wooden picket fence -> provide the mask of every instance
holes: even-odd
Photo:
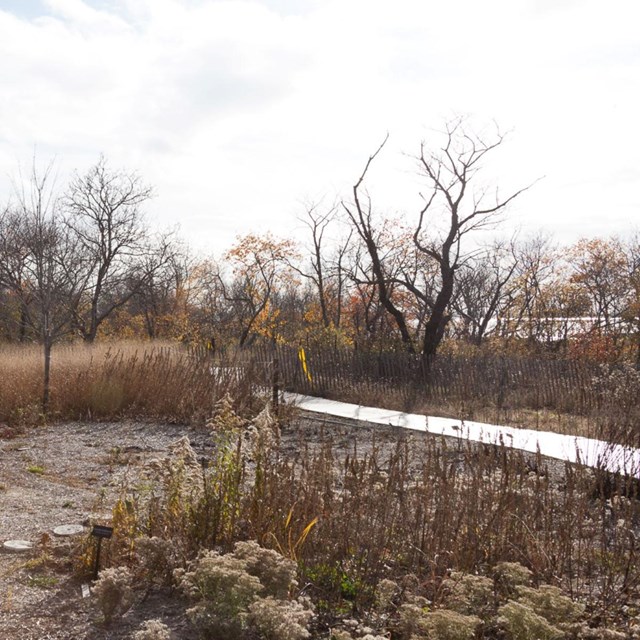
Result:
[[[599,368],[595,365],[577,361],[510,358],[499,356],[474,357],[441,355],[427,361],[420,356],[403,353],[368,353],[344,350],[298,349],[281,345],[260,345],[242,355],[244,366],[250,368],[260,384],[311,395],[353,400],[359,396],[381,398],[391,394],[408,407],[421,401],[441,403],[479,400],[491,406],[532,409],[547,408],[582,414],[590,413],[602,406],[603,394],[598,384]]]
[[[222,378],[231,376],[236,384],[240,380],[246,385],[272,389],[275,398],[280,391],[289,391],[358,403],[377,402],[382,406],[399,405],[407,411],[422,404],[455,405],[459,407],[467,402],[491,407],[517,409],[548,409],[581,415],[605,414],[623,409],[623,413],[640,417],[640,372],[622,367],[617,369],[622,375],[616,380],[608,377],[617,370],[582,361],[517,358],[494,355],[472,357],[446,354],[426,360],[419,355],[404,353],[377,353],[338,349],[301,349],[286,345],[262,343],[234,353],[214,353],[202,347],[189,347],[192,354],[197,360],[206,360],[215,375]]]

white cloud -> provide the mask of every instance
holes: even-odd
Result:
[[[638,213],[634,184],[640,126],[635,111],[640,101],[640,48],[637,43],[635,2],[620,0],[611,3],[533,0],[443,3],[403,0],[392,3],[370,0],[46,0],[44,15],[33,18],[0,10],[0,160],[9,173],[17,158],[29,158],[36,144],[40,155],[57,155],[63,170],[87,167],[102,151],[116,163],[138,169],[158,190],[153,206],[160,220],[182,217],[185,234],[200,245],[228,246],[234,233],[267,226],[287,233],[304,196],[347,190],[387,130],[392,134],[387,149],[372,173],[370,186],[383,207],[395,210],[417,206],[417,182],[411,163],[401,152],[416,153],[419,142],[453,112],[472,113],[516,130],[494,166],[498,183],[519,186],[544,174],[549,176],[524,198],[514,215],[526,228],[544,224],[568,237],[577,229],[600,234],[617,224],[613,210],[623,223]],[[0,202],[7,188],[0,179]]]
[[[46,24],[50,22],[59,20],[63,21],[72,29],[81,29],[85,32],[102,33],[107,34],[111,32],[116,33],[128,27],[126,22],[113,14],[93,8],[81,0],[44,0],[43,4],[52,13],[54,17],[45,16],[38,19],[39,24]]]

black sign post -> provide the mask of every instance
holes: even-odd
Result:
[[[112,537],[113,531],[112,527],[98,525],[94,525],[91,535],[97,538],[97,544],[93,577],[93,581],[97,579],[98,575],[100,559],[101,545],[103,539],[108,539]]]

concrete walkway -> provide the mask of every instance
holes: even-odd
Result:
[[[640,450],[589,438],[565,435],[552,432],[516,428],[472,421],[461,421],[454,419],[428,416],[363,406],[297,394],[284,393],[284,401],[307,411],[430,433],[491,444],[503,444],[508,447],[534,453],[538,451],[545,456],[594,467],[601,467],[613,472],[640,477]]]

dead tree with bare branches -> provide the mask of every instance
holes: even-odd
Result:
[[[400,302],[402,298],[393,294],[399,289],[410,292],[426,311],[420,349],[426,361],[435,355],[444,335],[451,316],[450,306],[455,292],[458,272],[476,252],[463,242],[467,236],[481,230],[494,227],[511,203],[532,185],[519,189],[502,198],[497,189],[492,196],[486,188],[479,185],[478,174],[487,155],[496,150],[503,144],[505,137],[497,129],[491,134],[476,134],[470,130],[465,119],[458,118],[446,124],[441,134],[442,144],[432,147],[423,142],[416,158],[420,174],[426,182],[426,189],[421,195],[423,203],[411,228],[410,239],[411,247],[405,250],[405,256],[413,255],[413,267],[408,267],[405,259],[402,268],[391,270],[385,268],[385,260],[379,240],[381,226],[373,221],[371,199],[367,195],[363,203],[362,186],[370,166],[385,145],[387,138],[368,160],[363,172],[353,188],[353,203],[344,205],[348,218],[367,249],[380,301],[396,322],[404,343],[409,351],[415,350],[411,328]],[[425,265],[432,265],[437,273],[437,283],[430,277],[416,277],[417,269],[425,269]]]

